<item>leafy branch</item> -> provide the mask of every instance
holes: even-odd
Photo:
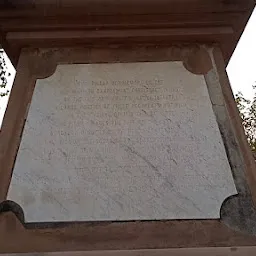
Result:
[[[246,136],[256,160],[256,85],[254,85],[253,87],[252,85],[253,93],[254,95],[252,100],[249,100],[245,98],[241,92],[239,92],[235,95],[235,99],[237,104],[238,109],[240,113],[241,118],[245,133]]]
[[[8,72],[6,62],[4,56],[4,52],[1,48],[0,50],[0,91],[0,97],[7,96],[9,94],[9,90],[5,90],[5,89],[7,85],[8,78],[11,74]]]

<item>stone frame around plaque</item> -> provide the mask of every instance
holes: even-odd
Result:
[[[57,251],[124,250],[204,247],[223,246],[227,247],[256,245],[256,216],[254,205],[256,201],[255,174],[255,163],[246,140],[226,74],[224,61],[220,50],[217,45],[179,45],[158,47],[155,45],[127,47],[117,45],[101,48],[70,48],[48,49],[22,49],[17,68],[17,74],[0,135],[0,164],[1,168],[0,193],[0,236],[4,238],[0,240],[0,252],[42,252]],[[33,92],[36,80],[48,77],[53,74],[58,64],[102,63],[125,62],[143,62],[146,61],[182,61],[186,69],[195,74],[204,74],[213,108],[222,137],[237,189],[239,195],[228,198],[222,205],[220,220],[193,220],[106,222],[91,222],[37,223],[25,224],[23,210],[15,202],[5,201],[12,174],[12,171]]]

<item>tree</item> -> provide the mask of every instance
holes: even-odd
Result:
[[[1,48],[0,50],[0,96],[2,97],[8,95],[9,92],[10,91],[5,89],[7,84],[7,80],[8,78],[11,74],[8,72],[6,62],[4,56],[4,52]]]
[[[246,136],[250,146],[251,146],[252,151],[255,158],[256,160],[256,85],[255,85],[251,88],[253,88],[253,93],[254,95],[252,100],[245,99],[242,93],[238,92],[235,97],[237,105],[237,106],[239,110]]]

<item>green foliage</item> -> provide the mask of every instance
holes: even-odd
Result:
[[[6,62],[4,56],[4,52],[1,48],[0,50],[0,97],[2,97],[8,95],[9,91],[7,90],[5,90],[7,84],[7,80],[8,78],[11,74],[9,72],[8,74]]]
[[[236,101],[238,109],[239,109],[240,115],[242,119],[242,124],[243,124],[246,136],[255,157],[256,159],[256,85],[254,85],[253,88],[253,92],[254,96],[251,102],[250,100],[244,98],[243,94],[240,91],[235,97]]]

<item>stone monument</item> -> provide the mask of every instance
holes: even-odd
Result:
[[[116,1],[104,0],[96,2],[86,1],[48,1],[19,3],[15,0],[8,4],[4,3],[0,12],[1,43],[18,70],[0,135],[0,238],[0,253],[68,252],[82,251],[82,256],[96,251],[100,255],[111,253],[122,255],[147,255],[153,252],[157,255],[205,253],[205,247],[219,247],[209,253],[230,253],[227,248],[237,247],[239,255],[243,255],[246,245],[252,256],[256,251],[256,212],[255,163],[247,143],[224,68],[234,49],[254,5],[254,1],[203,1],[199,0],[165,1],[122,1],[117,5]]]

